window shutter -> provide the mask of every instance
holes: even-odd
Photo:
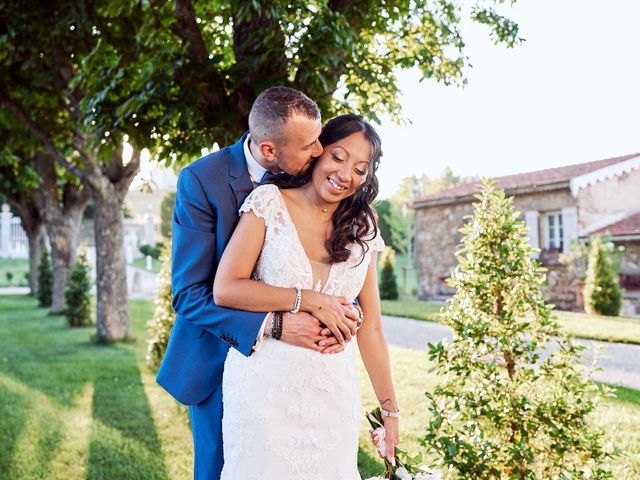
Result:
[[[535,248],[539,248],[539,229],[538,225],[539,221],[539,211],[526,211],[524,216],[525,220],[525,223],[528,228],[528,234],[530,245]],[[532,254],[532,258],[538,258],[540,252],[536,252]]]
[[[563,234],[563,254],[568,254],[572,241],[578,239],[578,226],[577,207],[573,206],[574,207],[566,207],[562,208]]]

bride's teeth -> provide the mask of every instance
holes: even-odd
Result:
[[[328,178],[329,181],[332,186],[337,189],[342,190],[346,190],[346,187],[341,186],[336,184],[331,178]]]

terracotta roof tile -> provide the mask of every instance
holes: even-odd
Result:
[[[640,235],[640,212],[637,212],[626,217],[618,221],[590,233],[589,235],[595,235],[607,233],[610,235],[615,237],[620,236],[633,236]]]
[[[548,185],[558,183],[567,182],[573,178],[618,163],[622,162],[640,155],[639,153],[629,155],[585,163],[528,172],[519,174],[497,177],[497,187],[506,190],[529,187]],[[413,203],[419,203],[427,201],[462,198],[470,196],[478,192],[481,184],[480,179],[466,184],[444,190],[435,194],[425,196],[415,199]]]

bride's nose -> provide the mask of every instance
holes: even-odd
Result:
[[[341,169],[336,173],[338,173],[338,177],[341,182],[350,182],[351,180],[351,174],[350,170],[347,165],[343,165]]]

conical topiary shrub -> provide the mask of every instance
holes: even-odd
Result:
[[[599,235],[590,239],[588,264],[583,293],[584,295],[585,312],[589,314],[595,314],[613,316],[618,316],[622,305],[622,297],[620,288],[616,278],[617,273],[611,261],[612,249],[608,247]]]
[[[447,282],[457,290],[442,312],[441,322],[453,329],[453,341],[429,345],[429,357],[434,362],[440,384],[429,394],[431,417],[424,442],[447,478],[485,480],[603,479],[612,477],[605,463],[616,451],[605,446],[603,431],[592,424],[590,414],[597,406],[602,390],[588,380],[588,373],[579,361],[584,347],[567,339],[552,316],[552,307],[545,304],[542,292],[545,282],[544,270],[530,256],[533,250],[528,243],[526,227],[504,193],[485,180],[483,192],[477,196],[474,214],[463,228],[463,247],[457,252],[459,264]]]
[[[39,307],[50,307],[52,304],[52,297],[53,277],[51,264],[48,250],[44,249],[43,250],[38,267],[37,296]]]
[[[382,253],[381,260],[382,266],[379,285],[380,297],[383,300],[397,300],[399,295],[395,275],[395,257],[393,249],[387,245]]]
[[[90,294],[92,283],[90,275],[90,267],[84,247],[77,256],[65,289],[65,305],[64,314],[70,327],[80,327],[92,325],[91,316],[91,299]]]

